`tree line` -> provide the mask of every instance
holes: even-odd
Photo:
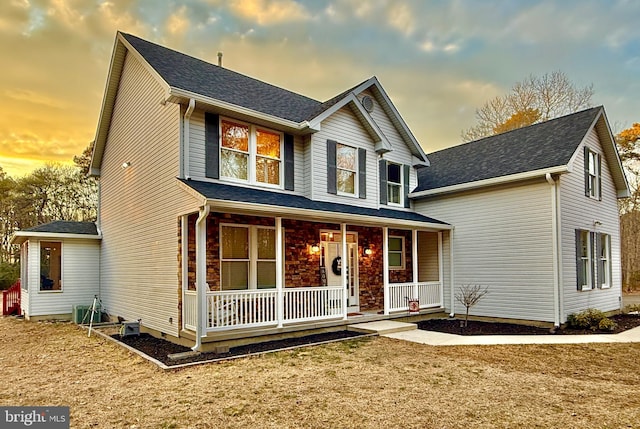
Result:
[[[91,143],[81,155],[73,157],[74,165],[65,165],[50,163],[33,171],[24,177],[14,178],[9,175],[0,167],[0,290],[9,287],[19,276],[19,268],[18,264],[19,248],[10,244],[11,237],[15,232],[56,220],[85,221],[93,221],[97,220],[98,188],[97,179],[88,176],[92,147]]]

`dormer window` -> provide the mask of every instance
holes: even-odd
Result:
[[[283,134],[275,131],[269,130],[263,128],[226,119],[221,119],[220,124],[221,135],[220,150],[220,174],[222,178],[253,183],[280,186],[282,182],[281,173],[281,159],[283,140]]]

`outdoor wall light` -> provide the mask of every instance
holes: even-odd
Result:
[[[124,169],[125,169],[131,166],[131,163],[127,161],[128,162],[123,162],[121,166],[123,170]]]
[[[365,248],[364,249],[364,254],[368,256],[372,255],[373,251],[371,248],[367,247]]]
[[[311,249],[311,253],[318,253],[320,250],[320,246],[317,244],[313,244],[315,245],[312,245],[310,249]]]

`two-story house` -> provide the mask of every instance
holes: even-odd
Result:
[[[563,323],[568,312],[590,306],[614,309],[620,295],[619,244],[615,198],[629,192],[602,107],[427,156],[375,76],[323,103],[123,33],[117,33],[95,141],[91,173],[100,177],[99,220],[89,235],[59,234],[60,225],[15,234],[29,266],[23,269],[23,291],[31,294],[25,315],[68,313],[75,301],[64,306],[29,306],[82,287],[69,275],[87,265],[63,260],[79,242],[96,250],[98,278],[83,286],[99,294],[105,310],[113,316],[138,321],[150,332],[201,349],[242,341],[260,341],[276,335],[297,335],[315,329],[337,329],[355,321],[407,316],[407,312],[457,312],[454,296],[461,283],[486,283],[491,291],[478,307],[478,315]],[[43,291],[43,255],[54,255],[63,267],[56,291]],[[586,203],[591,211],[572,223],[580,199],[562,197],[585,179],[590,182]],[[576,271],[584,283],[577,297],[567,291]],[[590,172],[579,170],[587,146]]]

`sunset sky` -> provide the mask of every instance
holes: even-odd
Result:
[[[118,29],[214,63],[218,51],[224,51],[224,67],[323,101],[374,75],[379,79],[426,152],[461,143],[460,131],[475,124],[474,111],[490,98],[507,93],[513,84],[529,76],[561,70],[578,86],[595,85],[594,105],[603,104],[616,132],[640,120],[640,1],[567,0],[547,1],[440,0],[436,1],[331,0],[323,1],[263,0],[156,0],[1,0],[0,13],[0,166],[13,177],[25,174],[47,162],[69,162],[94,139],[115,34]]]

